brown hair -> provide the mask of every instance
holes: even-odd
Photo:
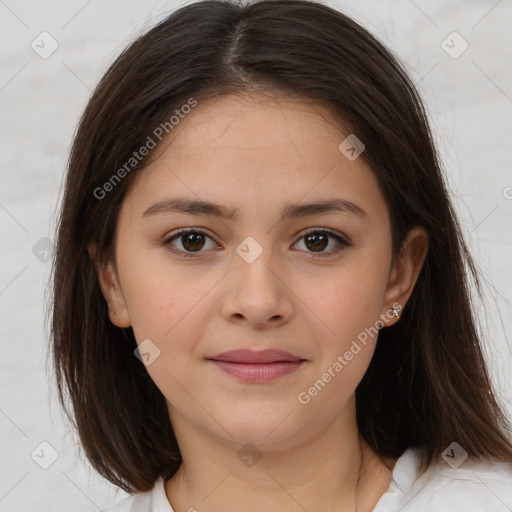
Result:
[[[95,90],[81,118],[70,155],[54,256],[51,322],[51,348],[60,403],[77,431],[86,455],[94,468],[112,483],[129,492],[150,490],[159,475],[169,479],[179,468],[181,457],[163,396],[134,352],[137,345],[131,328],[123,330],[110,323],[106,304],[99,287],[96,267],[87,252],[88,244],[97,243],[97,258],[103,263],[112,256],[118,210],[137,172],[149,162],[145,157],[111,187],[105,200],[96,192],[125,164],[155,130],[187,102],[230,92],[246,94],[255,89],[284,92],[321,102],[367,146],[362,156],[374,171],[390,211],[394,258],[412,227],[421,225],[429,235],[429,251],[412,295],[403,310],[400,322],[381,330],[374,357],[356,392],[357,420],[362,437],[382,457],[398,457],[410,446],[425,448],[424,468],[455,440],[472,456],[512,460],[509,423],[497,403],[481,350],[468,279],[471,274],[482,298],[480,279],[450,202],[422,101],[396,57],[355,21],[326,5],[307,0],[263,0],[244,5],[222,0],[205,0],[180,8],[132,43],[110,67]]]

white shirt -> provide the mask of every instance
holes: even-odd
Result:
[[[419,477],[420,451],[416,448],[410,448],[397,460],[392,473],[392,479],[387,492],[381,496],[372,512],[512,512],[512,463],[501,462],[485,463],[469,457],[458,468],[453,468],[441,458],[430,465],[426,472]],[[150,491],[133,494],[101,512],[174,512],[166,496],[163,479],[159,478]]]

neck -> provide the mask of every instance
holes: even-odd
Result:
[[[172,416],[174,431],[180,447],[183,461],[178,471],[165,485],[167,497],[175,510],[196,510],[200,512],[217,512],[229,510],[262,511],[281,511],[326,510],[340,512],[362,512],[372,510],[379,497],[388,489],[391,472],[360,437],[355,419],[355,406],[349,415],[345,411],[338,415],[326,429],[304,442],[285,449],[268,449],[261,443],[253,449],[205,435],[204,431],[197,430],[175,411]]]

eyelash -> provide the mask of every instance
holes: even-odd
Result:
[[[351,245],[347,240],[332,230],[327,228],[316,228],[304,233],[303,233],[297,242],[306,237],[313,234],[327,234],[338,242],[339,246],[327,252],[320,253],[316,253],[309,251],[314,257],[325,257],[338,254],[342,249]],[[178,239],[181,235],[189,233],[202,234],[209,238],[213,238],[206,233],[200,230],[193,228],[185,228],[180,230],[163,240],[161,245],[167,247],[172,252],[184,257],[199,257],[203,251],[189,252],[180,250],[173,247],[171,243],[176,239]]]

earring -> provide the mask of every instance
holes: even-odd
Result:
[[[395,307],[391,308],[391,313],[392,311],[393,316],[399,318],[399,312]],[[378,331],[382,330],[384,326],[382,325],[381,325],[377,327]]]

